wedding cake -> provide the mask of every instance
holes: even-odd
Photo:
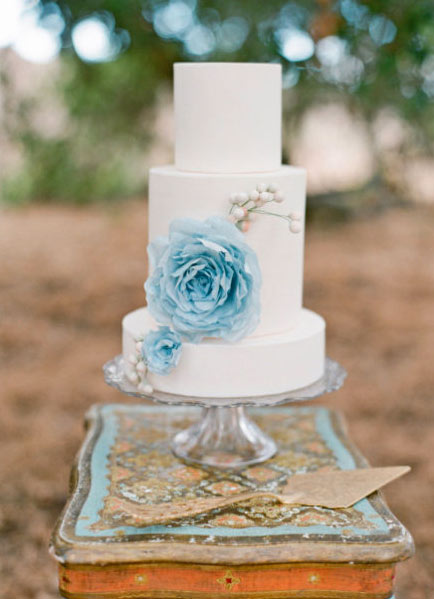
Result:
[[[147,306],[127,314],[123,320],[123,352],[125,373],[131,383],[145,394],[154,390],[194,397],[246,397],[281,393],[305,387],[322,377],[325,363],[325,323],[322,317],[302,306],[305,194],[306,173],[304,169],[281,164],[281,66],[274,64],[235,63],[177,63],[174,68],[175,140],[175,165],[151,168],[149,178],[149,276],[145,284]]]

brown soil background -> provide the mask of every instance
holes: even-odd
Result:
[[[135,202],[112,208],[71,209],[39,207],[0,214],[0,373],[1,379],[0,428],[1,450],[0,475],[0,596],[9,599],[49,599],[57,597],[55,565],[47,553],[49,534],[66,500],[70,465],[83,437],[82,419],[91,403],[124,401],[123,396],[104,385],[100,365],[120,351],[120,320],[123,315],[143,302],[142,284],[145,277],[145,213],[142,203]],[[416,557],[400,566],[398,578],[398,599],[434,599],[434,434],[434,212],[427,209],[395,210],[369,219],[333,227],[309,227],[306,249],[305,304],[324,315],[328,323],[328,353],[347,367],[350,376],[341,392],[322,398],[322,403],[344,411],[352,437],[373,465],[411,464],[413,473],[387,487],[385,495],[393,511],[413,533],[417,547]]]

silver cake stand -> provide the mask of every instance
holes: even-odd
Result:
[[[127,395],[142,399],[147,399],[162,404],[178,406],[198,406],[202,408],[200,419],[187,429],[181,431],[174,436],[171,442],[172,451],[183,460],[201,465],[229,469],[238,469],[265,461],[276,453],[277,447],[273,439],[266,435],[249,416],[245,409],[250,406],[263,407],[313,399],[330,392],[338,390],[342,385],[346,376],[346,370],[331,358],[326,358],[325,371],[323,377],[309,386],[293,391],[283,393],[251,397],[235,398],[206,398],[175,395],[155,390],[148,394],[141,393],[125,376],[123,356],[119,355],[104,365],[103,370],[106,383]]]

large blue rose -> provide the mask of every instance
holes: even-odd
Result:
[[[168,324],[186,339],[195,343],[199,342],[205,337],[217,337],[234,342],[250,334],[257,327],[260,316],[260,296],[261,276],[256,254],[244,241],[243,236],[235,225],[219,217],[212,217],[204,221],[189,219],[178,219],[171,222],[169,237],[159,237],[149,245],[148,250],[152,272],[145,285],[149,310],[157,322]]]
[[[145,337],[142,343],[141,353],[145,363],[150,372],[157,374],[164,375],[168,374],[171,370],[177,366],[180,357],[182,346],[181,338],[177,333],[172,331],[166,326],[161,326],[158,330],[149,332]]]

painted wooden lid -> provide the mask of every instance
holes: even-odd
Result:
[[[276,490],[283,487],[291,475],[297,472],[365,467],[368,463],[351,444],[345,434],[340,415],[321,407],[270,408],[252,411],[261,427],[278,442],[279,453],[264,464],[235,473],[210,471],[184,464],[172,455],[169,445],[170,437],[178,430],[187,427],[195,418],[195,408],[112,405],[93,406],[88,416],[88,432],[72,475],[72,494],[53,535],[51,552],[60,563],[70,567],[133,564],[153,562],[196,564],[232,564],[251,566],[277,564],[316,563],[343,564],[353,562],[376,565],[404,560],[413,553],[411,536],[390,511],[378,492],[349,508],[335,510],[311,506],[281,505],[263,498],[160,524],[142,524],[138,506],[203,497],[211,497],[261,489]]]

